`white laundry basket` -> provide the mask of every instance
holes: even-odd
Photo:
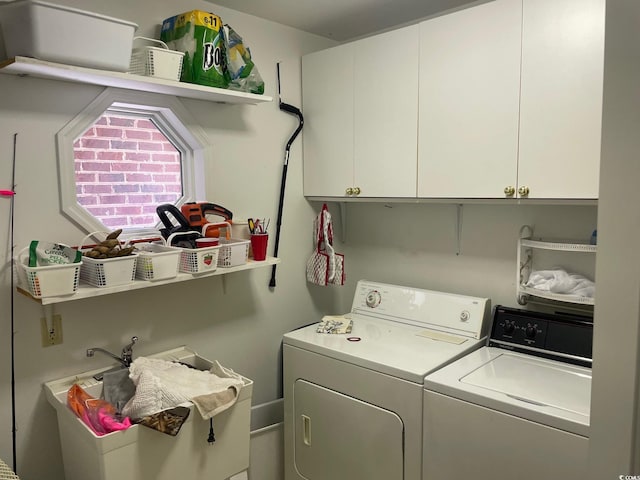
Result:
[[[134,37],[134,43],[137,41],[145,41],[155,43],[160,46],[140,46],[133,48],[130,65],[129,72],[133,74],[158,78],[170,80],[179,81],[181,76],[184,53],[172,50],[163,42],[159,40],[143,37]]]
[[[100,397],[102,393],[102,382],[94,380],[93,375],[108,370],[104,368],[45,383],[44,388],[48,401],[56,409],[66,480],[121,480],[125,479],[148,480],[200,479],[215,480],[224,480],[249,468],[250,417],[253,382],[242,376],[244,384],[234,405],[213,417],[213,422],[216,442],[211,445],[207,442],[209,432],[209,420],[203,420],[193,403],[184,404],[190,408],[189,417],[175,437],[162,433],[141,425],[135,425],[126,430],[114,432],[98,437],[71,411],[66,402],[67,391],[76,382],[91,396]],[[203,370],[208,370],[213,363],[185,347],[172,350],[149,357],[184,362]]]

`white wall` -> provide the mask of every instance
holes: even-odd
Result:
[[[640,96],[638,92],[640,81],[640,64],[638,60],[640,5],[636,0],[608,0],[607,6],[605,53],[603,132],[599,211],[599,243],[597,269],[599,281],[595,323],[590,455],[590,479],[595,480],[640,474],[639,354],[640,340],[640,253],[637,240],[640,236],[640,212],[637,195],[640,178],[640,163],[637,158],[640,147]]]
[[[269,292],[270,268],[228,275],[225,295],[220,277],[60,304],[54,309],[63,318],[64,344],[41,348],[39,320],[42,315],[41,306],[21,295],[15,297],[15,355],[17,415],[18,472],[23,480],[64,479],[54,410],[47,404],[42,389],[43,382],[110,364],[106,357],[85,358],[85,349],[97,345],[117,353],[133,334],[141,337],[134,354],[147,354],[186,344],[208,358],[216,359],[255,381],[253,403],[257,404],[280,397],[280,345],[282,334],[302,324],[310,323],[332,304],[336,292],[309,293],[302,268],[310,247],[310,238],[299,236],[302,228],[309,230],[314,211],[302,198],[301,140],[296,141],[292,150],[282,238],[276,290]],[[77,244],[85,234],[59,213],[55,134],[103,90],[97,87],[5,75],[0,75],[0,179],[3,189],[10,188],[13,134],[18,132],[17,149],[15,237],[17,249],[26,246],[31,238]],[[254,106],[226,105],[186,100],[185,104],[210,137],[213,153],[206,169],[207,200],[227,206],[240,219],[250,216],[270,217],[275,224],[284,147],[296,124],[295,118],[279,110],[276,102]],[[182,7],[169,0],[149,2],[103,2],[96,0],[68,0],[60,3],[133,21],[140,25],[139,35],[158,35],[161,20],[190,8],[214,11],[243,36],[266,83],[266,95],[276,97],[276,62],[283,60],[283,98],[289,103],[300,105],[299,56],[329,46],[334,42],[198,0]],[[10,351],[10,310],[9,267],[3,265],[0,297],[0,457],[11,464]],[[9,231],[9,200],[0,199],[0,223]],[[2,240],[3,257],[9,261],[8,233]]]
[[[533,225],[535,238],[577,239],[586,243],[596,224],[597,208],[593,206],[470,205],[463,205],[460,250],[458,255],[457,228],[457,207],[453,205],[427,204],[350,204],[347,208],[347,230],[346,243],[343,249],[346,255],[348,281],[350,285],[360,278],[400,284],[405,284],[431,289],[491,298],[493,306],[500,304],[521,308],[516,302],[516,259],[519,231],[522,225]],[[576,273],[593,274],[594,258],[590,254],[564,255],[544,259],[549,262],[557,262]]]
[[[268,291],[269,269],[233,274],[227,278],[227,294],[223,293],[220,277],[60,304],[55,311],[63,316],[64,345],[45,348],[40,347],[39,319],[42,313],[38,305],[19,295],[15,298],[16,383],[18,438],[18,470],[23,480],[63,479],[55,413],[47,404],[41,389],[42,382],[109,364],[105,357],[84,358],[88,346],[101,346],[117,352],[132,334],[141,337],[135,353],[140,356],[184,344],[241,372],[255,381],[253,404],[270,401],[280,396],[280,338],[285,331],[317,320],[321,314],[348,310],[356,281],[361,278],[490,297],[493,304],[515,305],[516,243],[521,224],[535,224],[536,235],[587,239],[596,224],[596,207],[467,205],[463,209],[461,255],[456,255],[456,207],[452,205],[416,205],[350,204],[346,207],[347,230],[342,232],[338,207],[330,203],[338,235],[344,232],[346,240],[337,250],[346,254],[347,285],[344,289],[311,287],[304,280],[304,264],[311,251],[311,221],[320,204],[306,202],[302,196],[301,140],[294,144],[290,161],[277,288],[272,293]],[[5,159],[0,164],[1,188],[9,188],[13,133],[18,132],[16,219],[16,245],[21,248],[32,239],[54,240],[77,244],[84,234],[59,213],[54,134],[101,92],[101,88],[0,75],[0,151]],[[284,145],[296,125],[295,118],[278,110],[277,102],[255,106],[233,106],[186,100],[185,104],[209,135],[215,152],[206,173],[207,200],[226,205],[240,218],[265,215],[275,221]],[[243,35],[266,82],[268,95],[275,96],[275,62],[283,59],[283,100],[300,105],[299,55],[331,45],[329,41],[198,0],[187,7],[214,11]],[[9,348],[9,270],[4,267],[0,292],[0,458],[11,460],[11,432]],[[170,0],[147,1],[148,11],[134,2],[101,2],[97,0],[67,0],[60,3],[135,21],[141,25],[139,35],[156,35],[162,19],[179,12]],[[9,202],[0,198],[0,222],[8,227]]]

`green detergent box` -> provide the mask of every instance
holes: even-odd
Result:
[[[180,81],[215,87],[224,88],[228,87],[230,79],[227,69],[223,37],[223,24],[221,18],[213,13],[197,10],[193,10],[164,20],[161,32],[161,39],[173,50],[184,52],[182,73]]]

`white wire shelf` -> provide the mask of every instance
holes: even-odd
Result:
[[[526,247],[549,250],[562,251],[570,251],[592,253],[597,253],[597,245],[550,241],[543,241],[527,239],[521,239],[520,241],[522,247]]]
[[[521,285],[518,292],[520,296],[525,295],[551,300],[568,303],[586,305],[595,305],[595,300],[591,297],[586,297],[573,295],[552,293],[552,292],[537,289]]]

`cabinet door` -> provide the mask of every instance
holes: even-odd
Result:
[[[520,133],[519,186],[529,188],[529,198],[598,198],[601,129],[605,0],[525,0],[523,10],[522,87]]]
[[[442,198],[502,198],[506,187],[516,187],[517,168],[521,27],[521,3],[516,0],[498,0],[425,21],[420,24],[419,148],[418,157],[418,196]]]
[[[303,133],[304,151],[304,196],[344,196],[346,188],[353,186],[353,136],[354,132],[353,119],[353,43],[306,55],[302,58],[303,92],[303,111],[305,122]]]
[[[416,189],[418,94],[418,24],[354,42],[354,163],[355,187],[360,189],[359,197],[416,197]]]

